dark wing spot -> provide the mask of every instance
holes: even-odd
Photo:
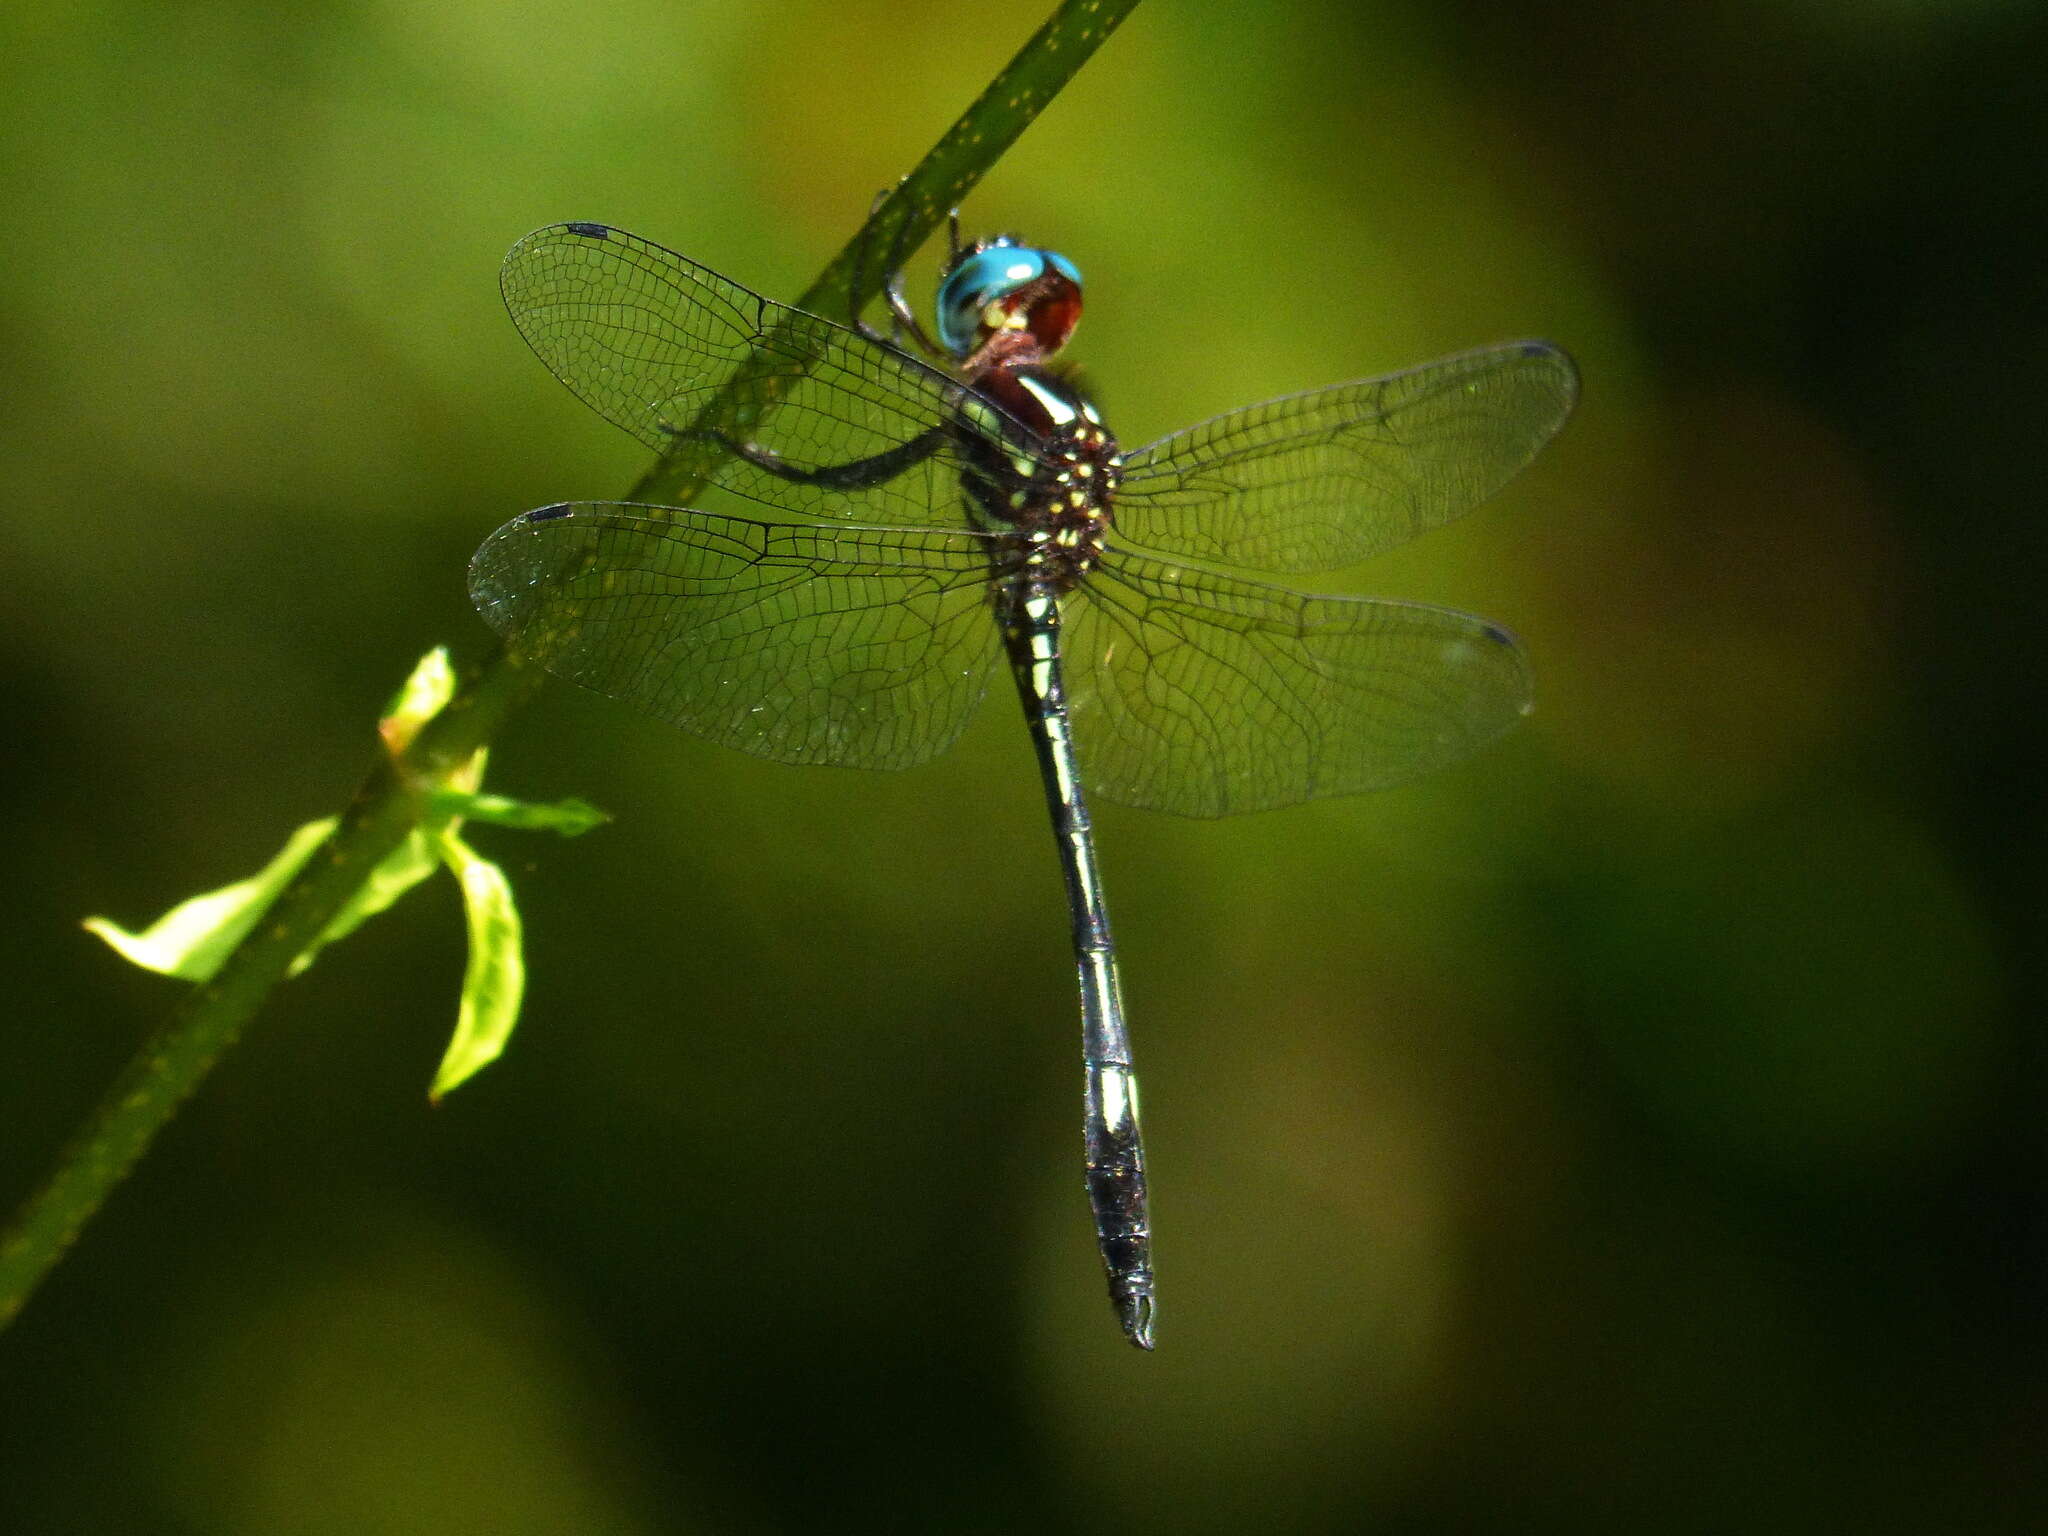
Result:
[[[1488,640],[1506,647],[1514,647],[1518,643],[1513,633],[1501,625],[1488,621],[1482,621],[1482,632]]]
[[[607,239],[611,232],[611,227],[600,223],[578,221],[565,224],[566,230],[572,234],[598,240]]]
[[[573,512],[572,504],[560,503],[531,511],[526,516],[525,520],[530,523],[567,517]]]

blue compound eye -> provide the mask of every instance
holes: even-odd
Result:
[[[1057,253],[1011,244],[995,244],[965,256],[946,277],[940,287],[936,309],[940,343],[956,358],[965,358],[1001,321],[991,321],[989,310],[1045,276],[1049,267],[1078,289],[1081,281],[1079,272],[1070,261]]]

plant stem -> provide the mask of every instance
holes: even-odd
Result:
[[[498,652],[426,728],[400,761],[384,756],[352,799],[337,828],[208,981],[194,985],[117,1078],[92,1118],[76,1133],[46,1184],[27,1202],[0,1248],[0,1327],[18,1313],[31,1292],[259,1008],[299,954],[309,948],[382,859],[398,847],[421,819],[425,793],[490,737],[522,697],[534,677]]]
[[[332,837],[288,885],[210,980],[194,986],[121,1073],[92,1117],[73,1135],[45,1184],[26,1201],[0,1243],[0,1329],[13,1320],[40,1283],[287,973],[374,869],[420,823],[428,791],[490,739],[523,700],[537,678],[502,649],[493,652],[396,762],[384,756],[352,799]],[[798,301],[798,307],[829,316],[849,315],[880,289],[890,258],[915,249],[1134,8],[1138,0],[1066,0],[914,170],[874,209],[863,228]],[[627,496],[636,501],[688,499],[701,485],[702,468],[675,454],[653,465]]]

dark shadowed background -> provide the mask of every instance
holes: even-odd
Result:
[[[1077,1016],[1058,879],[1029,750],[1005,682],[948,758],[898,777],[764,765],[555,684],[496,745],[493,788],[600,802],[618,821],[578,843],[478,829],[524,896],[533,984],[511,1053],[435,1111],[423,1092],[453,1015],[463,938],[452,884],[430,884],[283,991],[0,1345],[0,1530],[215,1533],[2028,1531],[2043,1522],[2041,891],[2042,518],[2033,451],[2042,423],[2048,24],[2022,2],[1271,6],[1153,0],[1021,142],[964,212],[1066,250],[1090,280],[1076,354],[1128,443],[1248,401],[1529,333],[1565,343],[1586,376],[1583,409],[1529,473],[1473,518],[1331,585],[1470,606],[1519,630],[1538,666],[1538,714],[1478,761],[1394,792],[1213,824],[1097,809],[1149,1112],[1164,1314],[1156,1357],[1125,1345],[1106,1306],[1079,1184]],[[776,295],[794,295],[1024,38],[1038,17],[946,0],[115,4],[0,16],[1,889],[0,1205],[12,1207],[175,993],[78,930],[91,912],[132,923],[263,862],[294,825],[337,808],[370,761],[377,706],[427,646],[485,647],[462,586],[472,547],[523,508],[624,492],[644,456],[548,377],[502,314],[495,271],[517,236],[564,217],[618,223]]]

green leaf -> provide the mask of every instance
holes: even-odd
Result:
[[[304,971],[322,949],[348,935],[370,918],[385,910],[416,885],[434,873],[437,862],[428,832],[415,828],[391,854],[378,863],[316,940],[292,962],[287,974],[294,977]]]
[[[521,922],[509,881],[497,865],[479,856],[452,832],[443,832],[437,839],[441,857],[462,886],[469,939],[469,950],[456,1028],[432,1084],[429,1097],[436,1101],[500,1055],[516,1023],[523,996],[525,978]]]
[[[134,964],[153,971],[194,981],[206,981],[255,924],[267,907],[333,831],[339,820],[331,817],[303,825],[293,833],[282,850],[257,875],[181,902],[141,933],[132,933],[101,917],[88,918],[83,925]]]
[[[582,799],[568,798],[552,803],[527,802],[500,795],[469,793],[451,788],[433,792],[432,803],[435,814],[458,819],[468,819],[517,829],[553,831],[565,836],[577,836],[609,821],[610,816]]]
[[[457,685],[456,673],[445,646],[437,646],[423,656],[388,704],[380,721],[380,733],[393,754],[405,751],[425,723],[439,713],[454,695]]]

